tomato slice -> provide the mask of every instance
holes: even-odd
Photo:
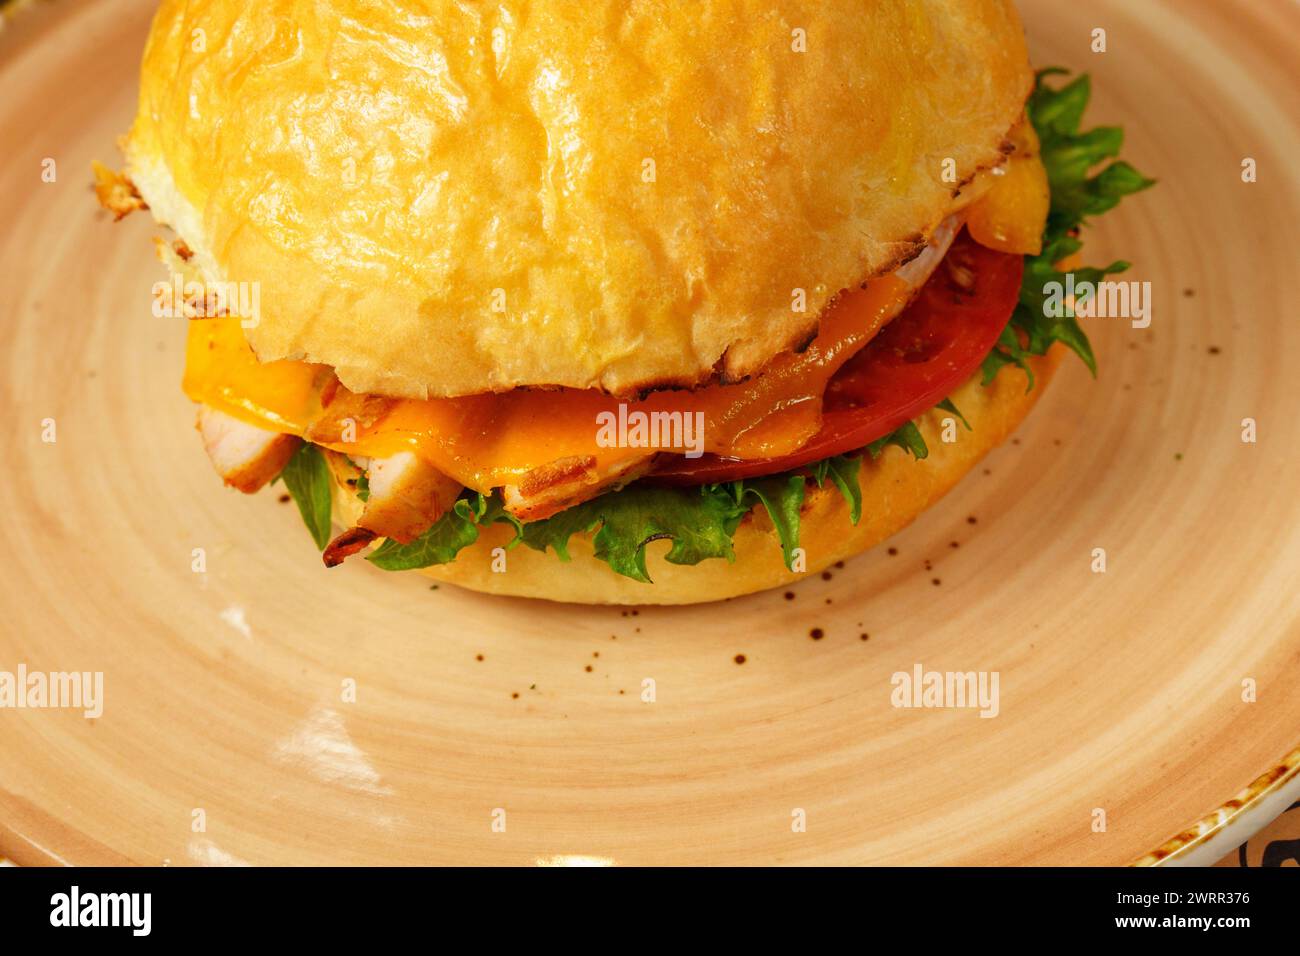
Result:
[[[914,301],[838,371],[827,387],[820,431],[796,453],[778,458],[743,460],[710,455],[694,460],[678,457],[667,460],[651,479],[672,484],[697,484],[768,475],[790,470],[836,455],[859,450],[941,402],[976,371],[995,344],[1015,307],[1023,274],[1024,256],[999,252],[980,246],[964,230]]]

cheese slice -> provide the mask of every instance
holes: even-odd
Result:
[[[552,391],[525,390],[448,399],[392,400],[372,420],[354,419],[352,435],[334,426],[309,435],[317,443],[355,457],[381,458],[411,450],[467,486],[481,491],[518,482],[530,471],[560,459],[580,457],[601,471],[660,450],[682,452],[683,429],[647,427],[636,447],[605,447],[600,444],[602,413],[610,413],[614,420],[672,422],[671,416],[692,416],[704,451],[743,458],[774,457],[798,450],[820,427],[821,400],[830,377],[902,308],[908,295],[908,285],[891,275],[841,297],[823,318],[818,336],[804,352],[779,355],[757,376],[743,383],[657,392],[640,401],[623,403],[600,392],[563,389]],[[330,371],[323,366],[287,361],[259,364],[234,317],[191,321],[183,389],[191,399],[268,429],[306,436],[325,416],[319,393]]]
[[[637,421],[637,414],[702,415],[703,451],[741,459],[777,457],[799,450],[820,428],[823,393],[833,374],[905,306],[910,287],[898,277],[888,275],[841,295],[822,318],[818,334],[806,351],[779,355],[759,374],[744,383],[654,393],[642,401],[623,403],[599,392],[564,389],[551,391],[525,390],[448,399],[367,401],[367,412],[346,429],[337,428],[338,408],[322,409],[321,392],[331,373],[327,366],[291,361],[259,363],[247,344],[236,317],[190,321],[184,389],[189,398],[266,429],[303,436],[352,457],[382,458],[410,450],[466,486],[481,491],[519,483],[530,471],[562,459],[579,458],[603,474],[658,450],[682,453],[680,430],[649,428],[638,447],[607,447],[601,440],[601,413],[612,413],[616,420]],[[1045,179],[1034,142],[1017,143],[1017,159],[970,208],[974,238],[1007,252],[1029,252],[1038,241],[1047,212],[1040,195]]]
[[[1050,206],[1050,190],[1046,171],[1040,159],[1041,147],[1032,123],[1021,121],[1008,136],[1014,150],[1005,164],[988,174],[996,178],[993,187],[970,208],[966,224],[971,237],[985,247],[1004,252],[1025,255],[1036,255],[1040,252],[1043,228]]]

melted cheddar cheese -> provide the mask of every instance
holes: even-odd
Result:
[[[971,207],[966,223],[970,236],[985,247],[1008,253],[1036,256],[1041,250],[1042,231],[1050,206],[1050,192],[1046,170],[1040,159],[1040,144],[1033,124],[1022,120],[1011,132],[1009,138],[1014,150],[1005,165],[992,173],[998,178],[989,192]]]
[[[190,398],[257,425],[302,436],[354,457],[383,457],[410,449],[467,486],[480,490],[516,483],[529,471],[562,458],[594,459],[594,468],[603,471],[662,448],[608,448],[597,446],[598,414],[618,411],[620,402],[600,392],[567,390],[524,390],[447,399],[385,401],[373,416],[355,415],[353,441],[342,441],[337,428],[317,427],[325,415],[319,395],[330,371],[323,366],[287,361],[260,364],[246,344],[237,317],[191,321],[183,388]],[[626,403],[628,412],[703,413],[704,451],[741,457],[772,457],[796,451],[819,427],[822,394],[832,375],[894,315],[907,295],[907,286],[892,275],[869,284],[867,289],[843,296],[823,319],[820,334],[804,352],[779,355],[762,373],[743,383],[654,393],[642,401]]]

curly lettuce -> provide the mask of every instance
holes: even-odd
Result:
[[[1090,78],[1086,73],[1058,88],[1047,85],[1046,77],[1068,73],[1062,68],[1048,68],[1037,72],[1035,86],[1025,109],[1041,143],[1041,159],[1047,172],[1051,200],[1040,254],[1027,257],[1019,299],[1006,328],[982,366],[984,385],[989,384],[1005,364],[1013,364],[1025,371],[1032,389],[1034,376],[1026,360],[1031,355],[1043,356],[1056,341],[1073,350],[1095,376],[1097,367],[1091,344],[1071,311],[1059,318],[1049,316],[1045,305],[1048,283],[1067,281],[1057,265],[1082,250],[1078,232],[1088,219],[1114,208],[1123,197],[1146,189],[1155,184],[1126,162],[1115,159],[1123,144],[1123,130],[1117,127],[1098,127],[1081,133],[1080,124],[1091,95]],[[1128,269],[1131,264],[1118,259],[1106,266],[1073,269],[1076,282],[1095,282]],[[1113,160],[1095,173],[1091,171],[1108,160]]]

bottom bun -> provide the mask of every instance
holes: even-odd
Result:
[[[712,558],[693,566],[672,565],[663,558],[672,543],[663,539],[649,543],[645,564],[654,583],[647,584],[619,575],[593,554],[592,534],[575,535],[569,543],[570,561],[519,545],[505,554],[505,571],[495,571],[493,550],[507,544],[514,532],[507,524],[486,527],[477,543],[463,550],[453,563],[421,569],[429,577],[485,593],[585,604],[688,604],[715,601],[790,584],[876,545],[908,525],[1009,436],[1036,403],[1060,361],[1059,345],[1046,357],[1030,359],[1036,386],[1028,391],[1025,372],[1006,365],[989,387],[980,386],[977,374],[950,397],[971,426],[971,431],[958,426],[957,440],[947,444],[940,438],[947,412],[933,409],[916,420],[929,448],[929,457],[919,461],[899,447],[887,446],[877,460],[864,459],[860,471],[862,514],[858,525],[852,525],[846,501],[829,481],[823,489],[810,484],[801,513],[800,544],[806,556],[806,569],[794,573],[784,566],[778,535],[761,506],[747,515],[734,536],[735,562]],[[362,505],[345,484],[336,485],[335,515],[354,525]]]

